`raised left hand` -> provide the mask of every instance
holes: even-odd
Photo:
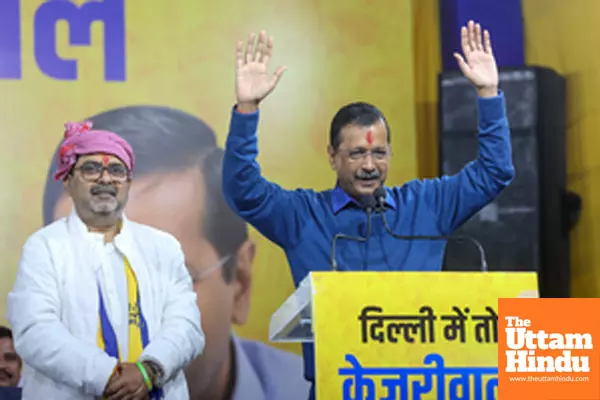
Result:
[[[123,363],[118,366],[118,372],[115,376],[109,383],[104,393],[104,397],[109,400],[140,400],[149,398],[149,392],[144,380],[145,379],[135,363]]]
[[[480,96],[485,97],[491,97],[497,95],[498,82],[499,80],[497,66],[492,49],[490,35],[487,30],[483,30],[483,36],[480,24],[469,21],[467,26],[461,27],[461,45],[464,56],[458,53],[453,53],[463,74],[476,88]]]
[[[258,37],[258,42],[256,43],[256,35],[251,33],[248,38],[245,51],[242,40],[237,43],[236,54],[236,96],[238,105],[242,105],[253,104],[257,105],[268,95],[273,91],[287,67],[281,66],[276,69],[274,73],[268,73],[269,62],[272,55],[274,44],[273,37],[267,37],[266,32],[262,31]]]

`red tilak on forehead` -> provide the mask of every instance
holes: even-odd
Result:
[[[368,143],[368,144],[372,144],[373,142],[373,138],[372,131],[370,130],[368,131],[367,131],[366,135],[366,139]]]
[[[110,161],[110,157],[107,155],[103,155],[102,158],[102,163],[106,166],[108,165]]]

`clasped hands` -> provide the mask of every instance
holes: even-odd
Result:
[[[146,384],[144,377],[138,367],[135,363],[119,363],[107,384],[103,395],[103,399],[112,400],[145,400],[149,398],[149,389]],[[146,369],[150,375],[150,371],[147,367]]]

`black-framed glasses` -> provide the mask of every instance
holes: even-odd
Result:
[[[88,161],[77,167],[73,170],[79,170],[82,178],[88,181],[97,181],[103,174],[105,170],[112,180],[118,182],[123,182],[129,179],[129,170],[123,165],[119,163],[111,163],[106,166],[98,162]]]
[[[3,357],[6,362],[15,362],[19,361],[19,357],[17,353],[16,352],[8,351],[3,354]],[[1,354],[0,357],[2,356]]]

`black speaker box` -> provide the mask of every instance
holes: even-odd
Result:
[[[516,175],[511,185],[500,194],[497,199],[475,215],[454,233],[473,237],[483,244],[490,271],[538,271],[540,297],[569,297],[570,290],[569,218],[567,206],[565,149],[565,79],[552,70],[540,67],[525,68],[500,70],[500,89],[504,93],[511,132],[512,149]],[[477,95],[475,89],[460,73],[448,72],[439,75],[439,115],[440,173],[448,175],[457,173],[468,162],[476,158],[478,153],[477,127],[478,123]],[[447,244],[443,270],[474,270],[480,267],[478,253],[473,245],[451,241]]]

